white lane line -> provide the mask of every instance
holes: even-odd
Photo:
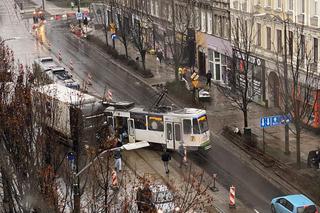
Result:
[[[255,209],[254,210],[255,213],[259,213],[259,211]]]

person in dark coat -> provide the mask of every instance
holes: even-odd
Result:
[[[170,159],[171,161],[171,157],[169,153],[165,148],[164,151],[161,156],[162,160],[163,161],[166,173],[168,174],[169,173],[168,164]]]
[[[211,71],[208,71],[206,75],[207,80],[206,85],[210,90],[211,87],[211,82],[212,76]]]

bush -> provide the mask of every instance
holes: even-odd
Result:
[[[120,54],[118,58],[120,61],[125,62],[127,61],[127,57],[125,55],[121,54]]]

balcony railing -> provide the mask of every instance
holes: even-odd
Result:
[[[318,25],[319,23],[319,17],[318,16],[314,16],[310,18],[310,25],[316,27],[320,26]]]
[[[298,14],[300,15],[297,15],[297,20],[299,24],[304,24],[304,16],[306,15],[302,14]]]

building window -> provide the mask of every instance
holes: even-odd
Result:
[[[313,53],[314,57],[314,63],[316,63],[317,65],[318,61],[318,40],[319,39],[315,38],[313,40],[314,45],[314,49],[313,47],[314,51],[314,55]]]
[[[212,74],[213,79],[218,81],[221,80],[221,54],[218,52],[211,50],[213,49],[208,49],[208,56],[209,68]]]
[[[305,36],[304,35],[300,35],[300,55],[301,57],[299,58],[304,58],[305,52]]]
[[[257,45],[260,46],[261,46],[261,24],[259,23],[257,23]]]
[[[293,10],[293,0],[288,0],[288,10]]]
[[[207,26],[207,32],[208,34],[212,34],[212,24],[213,26],[212,19],[212,14],[213,13],[209,12],[207,14],[208,25]]]
[[[277,0],[277,8],[282,8],[282,0]]]
[[[305,0],[300,0],[301,2],[301,8],[300,6],[301,10],[301,13],[305,13]]]
[[[200,23],[201,25],[200,20],[200,12],[199,8],[195,8],[195,28],[196,30],[200,30]]]
[[[282,51],[282,31],[280,30],[278,30],[276,31],[277,35],[277,49],[278,53],[281,53]]]
[[[270,50],[271,50],[271,28],[269,27],[266,28],[267,32],[267,49]]]
[[[158,17],[159,17],[159,2],[156,0],[155,3],[155,16]]]
[[[168,5],[168,21],[171,22],[172,20],[172,9],[171,5]]]
[[[154,15],[155,14],[154,7],[154,0],[151,0],[150,3],[151,11],[151,15]]]
[[[289,55],[291,56],[293,53],[293,32],[291,31],[289,31]]]
[[[318,14],[318,0],[314,0],[313,14],[313,16],[319,15]]]
[[[265,6],[271,7],[271,0],[267,0],[267,5]]]
[[[206,32],[206,15],[205,11],[201,10],[201,30],[202,32]]]

